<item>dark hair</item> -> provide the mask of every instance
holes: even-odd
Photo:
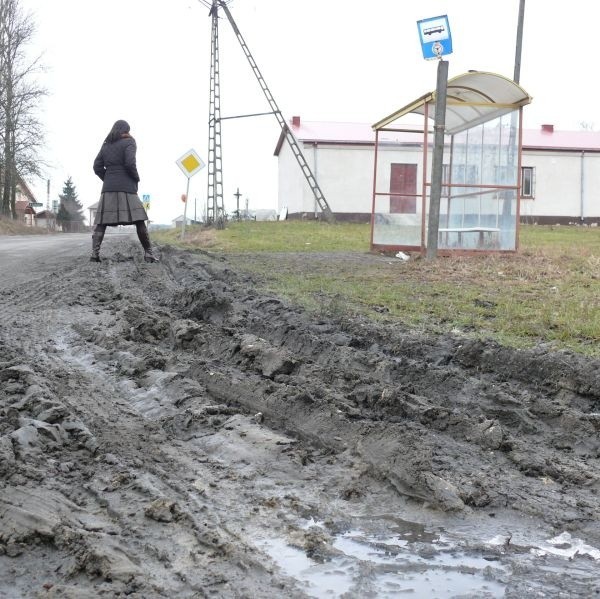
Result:
[[[129,133],[130,129],[129,124],[124,120],[117,120],[113,125],[109,133],[105,139],[105,143],[112,143],[121,139],[124,135]]]

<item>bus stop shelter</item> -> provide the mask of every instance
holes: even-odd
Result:
[[[531,102],[531,97],[515,82],[495,73],[470,71],[448,80],[447,91],[438,245],[438,250],[443,253],[482,251],[515,251],[518,247],[521,176],[522,108]],[[374,124],[375,150],[371,224],[371,249],[387,251],[425,251],[428,235],[428,214],[431,186],[431,172],[436,96],[435,91],[426,94]]]

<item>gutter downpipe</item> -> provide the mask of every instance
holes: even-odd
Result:
[[[585,152],[586,151],[582,150],[581,155],[581,164],[580,187],[580,219],[582,223],[584,220],[584,207],[585,191],[584,187],[585,179],[584,164]]]
[[[313,142],[313,160],[314,176],[318,181],[318,165],[317,158],[318,142]],[[314,217],[316,221],[318,218],[318,205],[316,196],[315,195],[314,204]]]

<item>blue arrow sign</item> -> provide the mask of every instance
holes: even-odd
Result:
[[[452,41],[447,14],[418,21],[417,24],[419,32],[423,55],[426,60],[438,59],[445,55],[452,53]]]

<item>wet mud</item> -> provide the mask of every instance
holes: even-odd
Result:
[[[90,264],[79,251],[31,269],[30,276],[3,277],[0,292],[0,597],[343,597],[600,597],[600,362],[543,347],[523,352],[463,337],[430,335],[367,319],[316,316],[260,290],[255,280],[221,256],[160,248],[161,264],[144,264],[130,239],[111,239],[101,264]]]

